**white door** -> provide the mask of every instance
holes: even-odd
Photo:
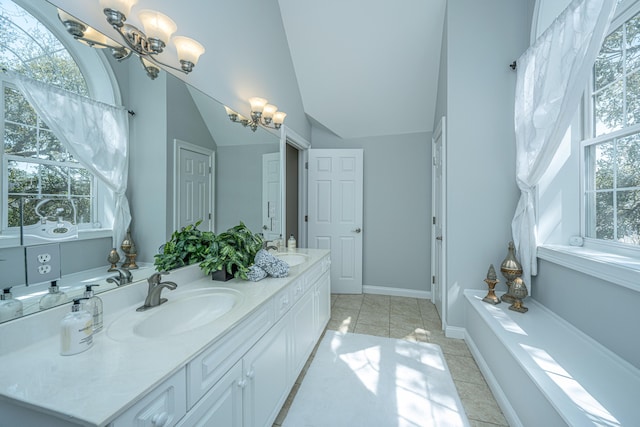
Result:
[[[174,185],[174,225],[176,230],[201,220],[200,230],[212,230],[212,202],[213,198],[212,191],[212,178],[213,152],[209,150],[176,139],[175,159],[176,171],[176,181]]]
[[[309,149],[308,192],[308,246],[312,248],[331,249],[331,293],[341,293],[358,294],[362,293],[362,240],[363,208],[363,150],[359,149]]]
[[[282,234],[281,227],[280,202],[280,153],[276,152],[263,155],[262,174],[263,183],[262,198],[262,214],[263,224],[262,231],[266,241],[271,241],[277,239]]]
[[[446,302],[447,296],[445,286],[445,253],[444,249],[446,242],[444,234],[446,217],[445,213],[446,203],[446,176],[445,172],[446,162],[446,137],[445,126],[446,122],[445,117],[442,117],[434,132],[432,140],[432,218],[431,251],[432,257],[431,261],[432,281],[432,301],[435,305],[442,319],[443,329],[446,325]]]

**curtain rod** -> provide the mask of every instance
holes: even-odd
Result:
[[[137,114],[132,110],[127,110],[128,114],[132,117],[133,117]],[[0,67],[0,71],[4,73],[8,72],[8,69],[5,67]]]

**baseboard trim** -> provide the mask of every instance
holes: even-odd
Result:
[[[372,294],[393,296],[408,297],[424,299],[431,299],[431,291],[423,291],[407,289],[377,286],[373,286],[365,285],[363,288],[363,293]]]
[[[449,338],[462,339],[466,339],[467,334],[466,333],[466,329],[461,327],[452,326],[446,325],[444,325],[445,336]]]

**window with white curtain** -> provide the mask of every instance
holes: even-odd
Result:
[[[584,233],[587,238],[623,246],[640,246],[640,3],[636,3],[618,22],[612,24],[593,68],[593,76],[586,119],[588,139],[582,142],[584,173]]]
[[[74,159],[30,105],[20,91],[8,81],[4,73],[0,73],[0,99],[1,109],[0,132],[3,136],[4,148],[0,154],[2,173],[2,202],[0,206],[3,232],[10,231],[22,224],[29,225],[37,223],[39,214],[48,217],[63,217],[82,228],[91,228],[100,220],[97,216],[97,196],[99,186],[95,177]],[[0,63],[2,67],[28,76],[32,78],[84,96],[89,96],[87,84],[76,62],[57,37],[41,22],[18,5],[9,0],[0,0]],[[56,202],[43,205],[38,214],[32,207],[42,199],[49,199]]]

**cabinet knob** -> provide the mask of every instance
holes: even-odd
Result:
[[[240,388],[244,388],[246,386],[247,382],[245,379],[242,379],[237,382],[237,386]]]
[[[156,414],[151,418],[151,422],[154,426],[161,427],[165,426],[169,418],[169,416],[167,412],[161,412],[163,413]]]
[[[252,368],[251,370],[247,371],[246,376],[247,378],[252,379],[255,377],[255,372]]]

